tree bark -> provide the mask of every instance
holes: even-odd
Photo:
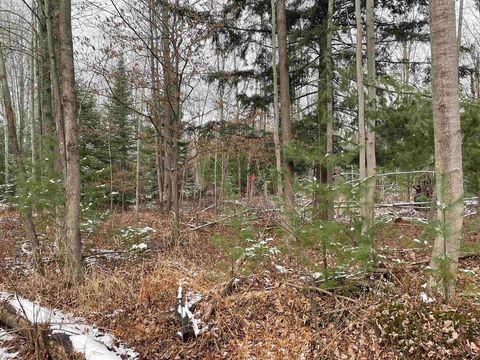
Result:
[[[156,9],[157,9],[155,0],[151,0],[149,5],[150,17],[149,23],[150,27],[150,69],[152,85],[152,105],[151,110],[156,132],[155,143],[155,159],[156,173],[158,192],[158,200],[161,212],[163,212],[164,208],[164,198],[163,179],[164,167],[162,143],[162,120],[160,114],[160,99],[158,77],[159,79],[157,57],[159,56],[157,38],[158,36],[157,25],[158,27]]]
[[[329,156],[333,154],[334,119],[333,110],[333,67],[332,50],[333,28],[333,22],[334,0],[328,0],[327,19],[326,51],[325,56],[326,86],[327,95],[326,98],[327,106],[326,110],[327,122],[326,145],[326,155]],[[333,164],[327,163],[327,173],[326,177],[327,183],[330,187],[328,192],[333,192]],[[333,220],[334,216],[334,206],[333,197],[328,199],[327,218],[329,220]]]
[[[464,10],[464,0],[460,0],[459,9],[458,24],[457,41],[458,53],[460,54],[461,45],[462,37],[463,24]]]
[[[272,33],[272,61],[273,83],[273,105],[274,119],[273,134],[274,138],[275,160],[277,176],[277,196],[283,196],[282,169],[281,148],[279,123],[278,94],[278,84],[277,61],[277,33],[276,4],[276,0],[271,0],[271,5],[272,9],[271,13]]]
[[[36,178],[36,155],[35,132],[35,68],[35,16],[32,12],[32,30],[31,45],[30,52],[31,50],[29,77],[30,77],[29,90],[29,98],[30,96],[29,105],[30,133],[30,139],[31,161],[31,170],[32,178]]]
[[[83,278],[84,271],[82,255],[82,248],[80,232],[80,170],[78,140],[78,132],[75,81],[71,19],[71,0],[60,0],[60,8],[58,20],[60,41],[60,67],[62,76],[61,83],[61,90],[65,127],[66,149],[66,165],[65,196],[65,236],[66,242],[65,263],[72,278],[72,280],[77,281]]]
[[[47,37],[50,71],[50,82],[52,87],[53,113],[55,121],[55,135],[56,141],[55,146],[56,154],[54,164],[54,169],[58,176],[65,180],[66,172],[65,136],[63,118],[63,112],[61,95],[60,90],[60,77],[58,71],[56,50],[57,45],[54,36],[54,18],[58,19],[58,4],[54,4],[54,6],[50,6],[50,0],[44,0],[46,19]],[[65,234],[64,223],[65,219],[63,215],[64,211],[64,203],[57,202],[55,208],[56,236],[56,249],[58,257],[64,255],[65,251]],[[58,27],[55,26],[55,33],[58,33]]]
[[[41,148],[41,160],[40,165],[46,161],[45,167],[42,167],[42,171],[51,172],[54,170],[54,162],[52,161],[55,154],[55,124],[52,109],[52,86],[50,70],[50,59],[48,39],[47,18],[48,15],[45,10],[45,0],[38,0],[39,28],[39,51],[38,63],[41,82],[41,124],[41,138],[43,146]]]
[[[55,124],[55,131],[58,149],[57,150],[58,155],[54,169],[64,176],[66,166],[65,165],[65,136],[64,131],[62,102],[60,90],[60,77],[58,72],[54,34],[54,24],[53,17],[58,15],[58,7],[56,6],[50,7],[50,0],[44,0],[45,4],[46,20],[48,41],[48,48],[50,64],[50,79],[52,87],[53,105]]]
[[[358,137],[359,159],[359,179],[361,183],[365,180],[366,174],[366,162],[365,119],[365,104],[364,83],[362,51],[363,31],[361,12],[361,0],[355,0],[356,34],[356,77],[358,97]],[[360,198],[361,212],[362,217],[366,217],[366,204],[365,193],[363,189],[363,184],[361,184],[361,194]]]
[[[367,49],[368,93],[368,120],[366,128],[366,143],[367,176],[368,178],[367,185],[366,208],[366,216],[367,226],[370,226],[374,219],[375,192],[376,184],[376,167],[375,138],[375,130],[376,122],[375,118],[376,104],[376,73],[375,50],[374,13],[374,0],[366,0],[366,21]]]
[[[135,212],[135,219],[138,221],[139,208],[140,204],[140,176],[141,172],[140,159],[141,141],[140,136],[140,130],[141,123],[140,116],[137,116],[137,140],[136,173],[136,191]]]
[[[289,81],[288,64],[287,41],[286,18],[285,0],[278,0],[277,5],[278,36],[279,58],[279,71],[280,93],[280,114],[282,125],[282,145],[284,149],[289,146],[292,139],[291,124],[291,116],[290,111],[291,105],[290,98]],[[292,186],[293,168],[291,163],[284,154],[283,159],[283,184],[284,188],[283,191],[285,199],[286,210],[291,211],[295,206],[295,200]]]
[[[165,105],[163,110],[165,118],[164,117],[165,138],[168,179],[170,186],[169,191],[168,210],[172,210],[172,240],[175,245],[180,244],[180,207],[178,183],[178,150],[179,128],[181,118],[180,99],[180,86],[178,76],[178,66],[179,56],[177,46],[171,46],[174,40],[173,36],[177,33],[169,27],[171,27],[169,15],[168,1],[164,1],[162,12],[162,42],[164,79]]]
[[[463,229],[463,179],[461,133],[460,126],[458,70],[458,48],[455,33],[456,22],[455,13],[455,5],[453,0],[430,0],[430,17],[432,68],[433,102],[435,148],[436,189],[438,206],[437,217],[441,228],[435,239],[432,253],[431,266],[434,271],[434,276],[431,283],[440,282],[447,300],[451,299],[454,294],[459,252]]]

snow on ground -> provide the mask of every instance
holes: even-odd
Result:
[[[13,336],[4,330],[5,329],[0,328],[0,360],[18,359],[18,352],[14,352],[12,348],[8,345],[14,338],[14,336]]]
[[[94,326],[84,324],[80,318],[74,318],[66,315],[58,310],[46,308],[23,298],[6,293],[0,292],[0,301],[6,301],[16,309],[18,313],[33,323],[47,323],[54,334],[57,333],[62,333],[68,336],[72,343],[74,350],[85,355],[86,360],[120,360],[124,359],[133,360],[137,359],[138,355],[134,350],[127,348],[122,344],[115,340],[113,336],[103,333]],[[2,354],[0,349],[0,360],[3,360]]]

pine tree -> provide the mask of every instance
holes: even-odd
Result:
[[[114,178],[114,187],[120,194],[121,209],[126,210],[127,201],[133,196],[132,160],[134,143],[134,122],[131,115],[131,92],[129,87],[125,61],[123,57],[120,57],[113,75],[113,85],[111,88],[111,97],[107,105],[107,121],[110,140]]]

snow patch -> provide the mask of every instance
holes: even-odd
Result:
[[[0,360],[17,359],[19,354],[18,352],[10,352],[13,350],[8,346],[9,344],[8,343],[14,339],[14,336],[4,330],[5,329],[0,328]]]
[[[432,303],[436,300],[428,296],[425,292],[421,292],[419,296],[420,296],[421,301],[428,304],[428,303]]]
[[[193,311],[194,308],[197,303],[202,300],[202,296],[199,292],[192,293],[187,291],[185,295],[185,303],[183,303],[184,290],[181,283],[178,288],[177,297],[177,314],[180,318],[182,322],[182,325],[190,326],[194,333],[195,337],[197,337],[207,330],[209,326],[205,326],[200,319],[195,318]],[[182,330],[176,333],[183,338],[184,334]]]
[[[17,352],[12,353],[8,352],[8,349],[3,349],[5,348],[0,347],[0,360],[17,359],[18,359],[18,357],[19,353]]]
[[[139,243],[141,244],[134,244],[131,248],[132,252],[134,250],[138,250],[143,251],[147,249],[148,247],[148,245],[144,243]]]
[[[26,299],[6,293],[0,292],[0,301],[6,301],[17,310],[18,314],[23,316],[32,323],[36,324],[43,323],[48,324],[53,334],[60,333],[69,337],[75,350],[85,355],[86,360],[122,360],[121,354],[128,360],[135,360],[139,356],[134,350],[126,348],[123,344],[119,344],[111,335],[103,333],[97,328],[83,323],[81,319],[68,316],[56,309],[51,309],[43,307]]]

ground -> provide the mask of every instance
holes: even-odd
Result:
[[[30,270],[28,249],[18,213],[9,207],[0,212],[0,291],[15,292],[26,298],[80,317],[112,334],[139,353],[142,359],[480,359],[480,307],[477,300],[480,295],[480,256],[473,255],[480,244],[480,216],[466,216],[464,250],[470,254],[460,261],[458,296],[451,305],[444,305],[440,297],[434,299],[426,294],[425,285],[429,277],[427,264],[432,240],[428,225],[394,216],[377,224],[372,231],[377,251],[375,267],[362,268],[362,255],[356,257],[358,237],[357,227],[346,219],[334,225],[298,226],[299,240],[287,240],[278,225],[278,212],[263,203],[248,204],[231,201],[224,204],[216,216],[212,207],[200,212],[193,203],[182,217],[182,245],[170,246],[171,217],[152,208],[141,211],[137,220],[132,212],[97,215],[83,226],[85,257],[87,268],[85,283],[73,287],[63,278],[60,264],[54,258],[51,245],[52,229],[45,225],[41,229],[47,268],[45,278],[35,274]],[[204,328],[198,336],[190,335],[182,339],[178,334],[181,327],[175,316],[179,284],[188,291],[203,296],[193,312]],[[17,335],[5,345],[18,351],[24,359],[33,358],[32,348]],[[328,270],[323,267],[322,244],[327,244]]]

